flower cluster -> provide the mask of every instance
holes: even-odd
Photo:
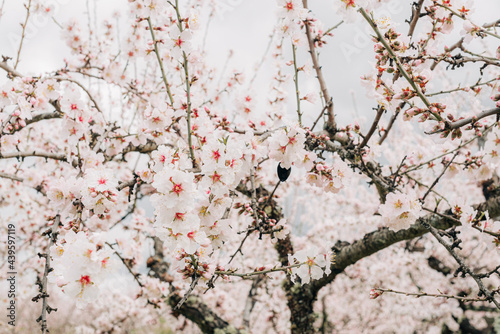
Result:
[[[197,194],[192,173],[182,171],[175,169],[165,168],[154,176],[153,186],[160,192],[150,197],[155,207],[155,212],[156,218],[154,226],[157,234],[162,240],[166,240],[168,245],[173,249],[177,248],[185,250],[187,253],[192,254],[198,249],[199,245],[205,238],[204,234],[199,232],[200,224],[200,218],[193,212],[194,206],[194,200]]]
[[[304,145],[306,139],[305,135],[305,131],[300,128],[292,127],[290,128],[281,129],[273,134],[268,140],[269,157],[281,163],[282,168],[289,168],[296,163],[304,161],[306,156],[306,152]]]
[[[82,202],[87,209],[92,209],[95,214],[101,215],[109,212],[115,204],[116,200],[117,192],[116,188],[118,184],[113,170],[105,168],[101,168],[97,169],[88,169],[86,172],[82,183],[86,185],[82,191]]]
[[[415,193],[409,192],[408,194],[400,193],[390,193],[387,195],[385,204],[380,205],[379,212],[384,219],[388,227],[396,231],[410,227],[418,218],[422,216],[421,204]]]
[[[300,279],[301,284],[307,284],[312,280],[320,279],[324,274],[329,275],[331,272],[332,255],[329,253],[320,253],[317,248],[313,246],[313,247],[299,251],[292,255],[288,255],[289,265],[293,265],[296,264],[300,266],[291,268],[292,275],[296,278]]]
[[[76,299],[77,303],[77,307],[82,308],[89,303],[94,301],[99,297],[101,285],[107,277],[116,271],[118,264],[116,260],[112,257],[113,251],[102,242],[102,236],[98,234],[94,234],[89,236],[82,232],[75,233],[71,230],[64,235],[62,242],[53,246],[50,250],[50,254],[54,270],[49,276],[51,280],[55,280],[58,286],[63,288],[63,292]]]
[[[349,166],[337,156],[336,157],[334,164],[330,167],[322,163],[317,163],[310,171],[307,175],[307,181],[311,184],[318,187],[322,187],[327,192],[337,193],[348,184],[353,174],[353,172]]]

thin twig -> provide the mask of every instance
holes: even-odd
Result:
[[[185,294],[183,297],[175,307],[174,310],[176,310],[180,308],[184,303],[192,292],[196,286],[201,276],[197,276],[192,282],[189,289]]]
[[[29,0],[28,3],[28,5],[25,5],[25,7],[27,11],[26,18],[24,24],[21,24],[22,28],[22,31],[20,43],[17,53],[16,61],[14,67],[14,69],[17,69],[18,64],[20,60],[20,56],[25,36],[26,28],[30,14],[31,4],[31,0]]]
[[[110,243],[106,242],[107,245],[113,250],[115,255],[118,256],[121,261],[125,266],[138,284],[141,288],[144,288],[144,286],[140,280],[137,278],[141,275],[138,273],[134,273],[131,268],[126,261]]]
[[[422,297],[435,297],[449,299],[454,299],[458,300],[462,302],[477,302],[479,301],[485,302],[489,301],[485,298],[472,298],[452,295],[444,294],[432,294],[424,292],[415,293],[407,292],[392,290],[393,289],[374,288],[374,290],[384,292],[390,293],[401,294],[408,296],[416,296],[417,298]]]
[[[400,72],[412,87],[417,94],[426,106],[429,109],[431,108],[431,104],[418,86],[410,76],[407,72],[394,52],[394,51],[389,45],[377,27],[375,23],[366,12],[363,8],[360,8],[359,11],[377,35],[380,42],[388,52],[392,60],[394,61]],[[431,114],[439,121],[444,121],[440,115],[429,110]]]
[[[324,114],[328,107],[328,103],[332,103],[330,100],[323,108],[321,112],[318,116],[314,123],[313,124],[310,130],[310,131],[314,131],[313,130],[321,118]]]
[[[161,72],[163,81],[167,91],[167,93],[169,97],[171,105],[173,106],[174,102],[170,89],[162,61],[160,55],[158,48],[158,41],[156,40],[150,18],[147,18],[147,20],[152,38],[153,40],[154,51],[157,57]]]
[[[385,108],[383,106],[379,106],[377,113],[373,122],[367,134],[364,138],[362,142],[359,146],[360,149],[364,147],[368,142],[375,131],[383,113],[385,110]]]
[[[4,178],[13,180],[14,181],[23,182],[24,180],[24,179],[19,177],[15,175],[8,174],[6,173],[0,172],[0,178]]]
[[[310,27],[308,22],[305,22],[306,36],[307,36],[311,58],[320,86],[325,104],[327,106],[328,116],[328,124],[331,129],[335,129],[336,127],[334,111],[334,106],[333,101],[328,91],[325,80],[323,76],[322,69],[320,65],[317,57],[314,43],[314,39],[311,33]],[[303,0],[303,7],[307,9],[307,0]]]
[[[184,72],[185,74],[187,102],[187,124],[188,142],[189,150],[193,168],[197,167],[196,159],[195,159],[191,135],[191,107],[192,109],[191,100],[191,95],[190,90],[191,88],[191,84],[189,76],[188,63],[188,59],[185,51],[182,51]],[[175,8],[178,21],[178,26],[181,33],[183,32],[182,21],[179,10],[178,4],[178,0],[175,0]]]
[[[459,151],[457,151],[452,158],[448,163],[443,169],[439,176],[436,178],[422,198],[422,202],[425,202],[425,199],[429,194],[432,190],[434,186],[438,183],[441,178],[452,163],[459,153]]]
[[[433,161],[452,153],[466,146],[481,136],[476,135],[472,138],[454,149],[439,155],[415,166],[406,170],[403,174],[407,174],[408,173],[416,170],[422,167],[423,166],[428,164]],[[494,125],[493,125],[489,127],[484,131],[483,130],[482,136],[488,132]]]
[[[296,50],[296,46],[292,43],[293,65],[294,67],[294,75],[295,91],[296,95],[297,111],[299,126],[302,126],[302,115],[300,105],[301,104],[299,87],[298,80],[298,73],[299,71],[297,65]]]
[[[465,89],[472,89],[480,86],[487,85],[491,83],[499,80],[499,78],[497,76],[496,78],[483,82],[479,82],[479,81],[475,84],[470,86],[464,87],[458,87],[453,89],[447,90],[443,90],[435,93],[425,94],[429,97],[444,94],[446,94],[458,91],[468,91]]]
[[[278,267],[266,270],[250,272],[248,273],[238,273],[235,271],[230,270],[222,271],[215,271],[214,273],[217,275],[233,276],[240,277],[244,279],[253,276],[260,275],[264,275],[270,273],[276,272],[287,271],[293,268],[297,268],[303,265],[307,264],[307,262],[302,262],[304,263],[299,263],[287,266],[282,267]]]

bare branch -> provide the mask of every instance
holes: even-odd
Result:
[[[0,61],[0,68],[1,68],[7,72],[10,75],[14,77],[22,77],[22,75],[17,71],[8,65],[6,61],[2,61],[1,63]]]
[[[334,107],[333,100],[328,91],[325,80],[323,75],[322,70],[317,57],[314,43],[314,39],[311,33],[310,27],[308,22],[305,22],[306,35],[308,40],[309,48],[310,53],[313,66],[316,72],[317,78],[319,82],[321,91],[323,95],[324,102],[327,107],[328,121],[328,126],[331,130],[335,130],[336,126],[334,111]],[[307,9],[307,0],[303,0],[303,7]]]
[[[383,113],[385,110],[386,109],[382,106],[379,106],[377,113],[371,127],[368,132],[366,136],[364,138],[362,142],[359,146],[359,148],[363,148],[368,142],[372,136],[375,131]]]
[[[48,275],[51,270],[50,265],[50,249],[55,243],[57,239],[58,232],[57,232],[60,222],[60,215],[58,214],[55,218],[52,226],[50,230],[46,232],[49,237],[49,244],[47,248],[47,252],[44,254],[38,254],[45,258],[45,267],[43,276],[41,281],[39,285],[40,287],[40,294],[33,299],[38,302],[39,299],[42,299],[42,308],[41,315],[37,318],[37,322],[40,322],[42,334],[50,333],[47,327],[47,313],[50,313],[52,311],[57,311],[57,309],[54,309],[49,306],[47,300],[49,296],[48,293]]]
[[[458,300],[462,302],[485,302],[489,301],[485,298],[474,298],[458,296],[445,294],[432,294],[424,292],[415,293],[399,291],[394,290],[390,289],[378,288],[374,288],[375,291],[380,291],[384,293],[389,293],[402,294],[408,296],[416,296],[417,298],[422,297],[433,297],[449,299],[454,299]]]
[[[408,36],[412,37],[417,23],[420,17],[420,14],[421,10],[424,0],[419,0],[419,2],[415,4],[414,2],[414,5],[412,9],[412,16],[409,29]]]
[[[492,108],[494,109],[485,110],[478,114],[468,118],[461,120],[456,121],[450,124],[450,129],[456,129],[461,127],[470,123],[474,123],[483,118],[493,115],[500,114],[500,108]]]

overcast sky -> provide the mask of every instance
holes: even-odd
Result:
[[[251,76],[254,67],[264,53],[275,24],[276,2],[271,0],[217,0],[223,10],[211,21],[207,39],[208,62],[213,65],[222,66],[230,49],[234,51],[234,56],[229,67],[244,70]],[[360,87],[360,76],[370,71],[370,63],[374,62],[372,47],[367,30],[367,24],[360,19],[357,24],[344,24],[334,31],[335,35],[321,51],[320,61],[324,69],[328,86],[334,98],[337,113],[342,110],[339,120],[344,123],[350,120],[354,111],[354,96],[360,113],[375,107],[374,102],[366,99],[364,89]],[[60,39],[60,29],[54,21],[35,16],[28,26],[28,36],[23,47],[21,62],[18,69],[23,73],[35,74],[62,66],[62,59],[70,54]],[[55,20],[62,23],[74,17],[87,24],[87,4],[93,17],[97,14],[97,21],[110,17],[115,10],[123,10],[127,5],[127,0],[47,0],[55,4]],[[21,0],[0,0],[4,4],[3,13],[0,19],[0,55],[15,57],[21,28],[19,24],[24,19],[25,13]],[[378,14],[389,14],[393,20],[400,23],[399,30],[403,33],[407,32],[408,24],[403,22],[410,17],[410,1],[393,0],[389,6],[385,6]],[[333,1],[317,0],[309,0],[310,7],[326,28],[333,26],[342,20],[334,11],[332,5]],[[500,0],[482,0],[477,2],[483,7],[472,14],[472,21],[482,24],[496,20],[500,11]],[[271,73],[272,62],[262,68],[255,86],[265,93],[268,87],[266,74]],[[316,79],[301,80],[301,93],[316,90]],[[474,83],[477,77],[467,77],[465,73],[456,74],[457,81],[469,80],[469,84]],[[299,62],[304,62],[309,55],[303,49],[299,54]],[[450,45],[459,38],[450,35]],[[318,109],[306,104],[306,111]],[[317,113],[311,113],[310,118],[314,118]],[[288,93],[293,94],[292,86]],[[1,83],[5,76],[0,76]]]

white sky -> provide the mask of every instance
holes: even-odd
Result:
[[[255,64],[259,62],[266,48],[275,23],[276,4],[275,0],[216,0],[224,10],[222,14],[216,15],[210,24],[207,40],[208,62],[221,68],[231,48],[235,53],[229,66],[228,70],[235,68],[246,71],[247,76],[251,76]],[[340,124],[351,123],[354,109],[353,96],[355,96],[357,108],[363,114],[376,105],[365,97],[365,89],[360,87],[360,76],[370,71],[370,63],[374,63],[372,45],[366,32],[367,24],[361,20],[356,24],[344,24],[334,31],[335,35],[321,51],[320,59],[329,89],[334,98],[336,111],[339,115]],[[70,53],[60,38],[60,28],[51,20],[41,20],[35,16],[28,26],[28,35],[23,46],[21,62],[18,68],[22,73],[36,74],[62,66],[62,59]],[[87,24],[87,4],[89,4],[92,20],[97,16],[97,21],[107,18],[112,20],[111,15],[117,9],[124,8],[128,5],[126,0],[44,0],[54,4],[56,21],[63,23],[74,17]],[[21,30],[19,23],[24,20],[25,12],[21,0],[0,0],[0,4],[4,3],[3,14],[0,18],[0,55],[15,57],[18,46],[17,40]],[[333,11],[333,1],[317,0],[309,0],[310,8],[328,29],[342,19]],[[500,11],[500,0],[476,0],[481,8],[472,14],[472,21],[481,24],[496,20]],[[410,1],[393,0],[389,10],[378,14],[390,14],[393,20],[400,23],[399,28],[402,33],[408,32],[408,24],[403,22],[410,17]],[[254,87],[258,87],[255,92],[265,94],[269,88],[268,79],[272,69],[271,62],[262,68]],[[302,74],[301,93],[317,91],[317,84],[313,76],[307,81]],[[310,110],[309,119],[315,119],[318,107],[304,103],[306,116]],[[299,63],[310,59],[304,47],[299,53]],[[472,75],[468,80],[469,85],[477,80],[477,75]],[[457,80],[463,81],[464,74],[456,74]],[[450,46],[459,36],[451,36]],[[289,95],[293,97],[294,89],[290,85]],[[4,76],[0,74],[0,83],[4,81]],[[206,26],[202,22],[202,30]]]

